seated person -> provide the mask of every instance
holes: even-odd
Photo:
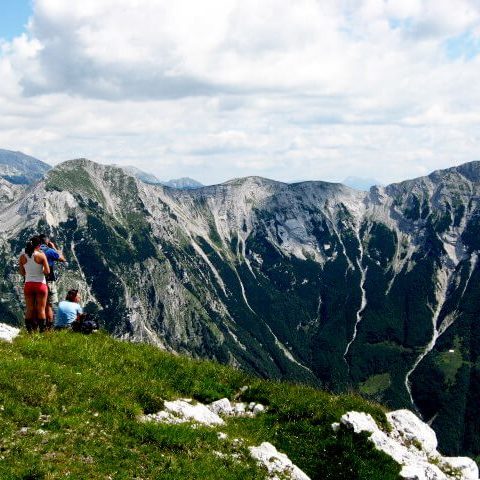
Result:
[[[77,289],[72,289],[68,291],[65,300],[59,303],[54,328],[59,329],[72,328],[72,324],[75,322],[81,322],[84,315],[83,310],[79,303],[80,301],[80,296]]]

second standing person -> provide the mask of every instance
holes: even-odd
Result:
[[[48,289],[48,295],[45,314],[46,316],[46,326],[48,331],[52,328],[54,319],[53,306],[58,303],[58,295],[56,283],[56,278],[54,266],[55,266],[55,262],[64,262],[66,261],[62,253],[58,249],[57,247],[45,233],[39,236],[42,243],[40,249],[46,256],[50,269],[50,273],[46,276],[46,280]]]

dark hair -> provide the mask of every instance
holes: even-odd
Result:
[[[49,236],[47,234],[43,233],[38,236],[42,244],[45,244],[49,238]]]
[[[67,292],[66,299],[68,301],[73,301],[77,295],[78,294],[78,290],[76,289],[71,289]]]
[[[30,257],[31,257],[35,249],[36,248],[41,245],[42,242],[38,236],[31,237],[26,243],[25,249],[25,253]]]

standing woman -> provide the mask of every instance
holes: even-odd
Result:
[[[40,249],[41,241],[39,237],[33,237],[26,243],[25,252],[19,256],[19,273],[25,277],[24,291],[26,304],[25,321],[26,328],[29,333],[39,330],[42,332],[46,329],[46,318],[45,313],[48,291],[45,276],[49,274],[50,270],[46,256]]]

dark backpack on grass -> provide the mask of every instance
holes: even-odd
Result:
[[[85,334],[91,334],[93,331],[98,330],[99,326],[98,321],[94,315],[90,313],[86,313],[84,317],[81,321],[76,321],[72,323],[72,331]]]

